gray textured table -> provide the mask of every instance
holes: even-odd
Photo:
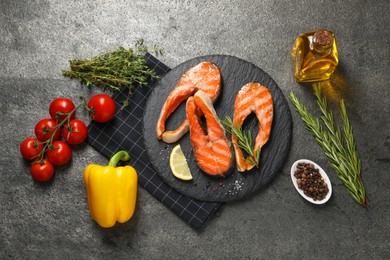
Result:
[[[389,41],[390,5],[388,1],[201,1],[58,1],[51,0],[30,1],[1,0],[0,5],[0,106],[1,112],[0,145],[0,258],[86,259],[101,258],[182,259],[218,259],[321,258],[388,259],[390,254],[390,191],[389,187],[390,145]],[[212,54],[229,54],[250,61],[264,70],[273,78],[285,94],[294,91],[311,109],[315,109],[314,98],[310,91],[293,80],[291,68],[290,50],[298,33],[325,27],[335,32],[338,41],[340,64],[333,81],[346,101],[362,161],[363,178],[371,205],[366,210],[353,201],[328,164],[323,152],[306,130],[296,112],[292,111],[294,127],[291,151],[285,165],[268,188],[246,201],[226,204],[206,225],[201,231],[194,231],[143,189],[139,191],[136,214],[131,222],[106,230],[99,228],[91,219],[87,208],[82,173],[88,163],[106,164],[107,160],[87,145],[74,150],[73,163],[57,170],[55,180],[49,185],[39,185],[31,180],[28,164],[19,155],[19,144],[26,136],[32,136],[35,122],[49,115],[46,111],[51,100],[59,96],[66,96],[76,100],[79,95],[91,96],[99,91],[80,87],[80,83],[62,78],[60,70],[68,67],[68,59],[87,57],[122,46],[131,47],[138,38],[143,37],[148,45],[158,44],[166,50],[161,60],[171,67],[196,56]],[[320,207],[309,204],[300,197],[292,185],[289,174],[290,165],[299,158],[312,159],[321,165],[328,173],[333,184],[333,196],[327,204]],[[87,120],[87,115],[82,113],[80,118]]]

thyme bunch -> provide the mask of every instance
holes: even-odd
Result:
[[[226,130],[237,138],[237,143],[239,148],[243,149],[248,155],[248,159],[251,164],[256,165],[256,167],[258,167],[260,160],[260,155],[261,149],[254,151],[253,143],[252,139],[252,135],[250,131],[244,131],[242,127],[240,126],[234,126],[233,121],[230,116],[226,116],[225,120],[221,120],[221,121],[227,128]]]
[[[315,95],[317,99],[317,104],[322,114],[320,118],[315,118],[297,98],[293,92],[290,93],[290,98],[296,110],[304,122],[306,127],[312,134],[318,143],[323,149],[329,160],[330,165],[335,171],[340,180],[341,180],[354,200],[364,207],[368,205],[368,201],[361,176],[361,161],[356,147],[356,143],[354,139],[352,128],[349,121],[344,101],[342,98],[340,101],[340,107],[343,124],[343,133],[338,125],[336,125],[333,114],[329,109],[326,98],[322,96],[320,84],[313,85]],[[319,119],[321,119],[326,128],[324,129],[321,124]]]
[[[72,78],[76,78],[83,84],[89,87],[93,85],[99,88],[103,91],[111,90],[114,91],[119,91],[122,87],[126,87],[128,90],[127,98],[123,102],[123,107],[128,105],[130,97],[137,86],[147,85],[149,78],[159,78],[155,71],[147,66],[144,54],[149,51],[154,51],[156,55],[162,55],[163,51],[162,49],[155,47],[150,49],[145,46],[143,39],[139,39],[136,43],[134,48],[126,49],[121,47],[116,50],[110,51],[93,57],[89,59],[70,60],[70,70],[62,70],[62,75]]]

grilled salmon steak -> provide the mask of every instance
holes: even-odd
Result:
[[[256,82],[252,82],[247,84],[241,88],[236,97],[234,106],[233,127],[242,127],[244,120],[253,112],[255,114],[259,124],[259,129],[255,141],[255,145],[253,150],[253,154],[260,155],[261,148],[268,140],[270,135],[273,117],[273,100],[270,91],[264,86]],[[238,144],[238,138],[232,133],[232,142],[234,147],[237,169],[241,172],[252,169],[254,166],[258,167],[259,162],[258,158],[253,160],[248,157],[246,159]]]
[[[173,90],[168,96],[164,104],[159,117],[156,128],[157,138],[167,143],[173,143],[179,140],[189,129],[189,123],[187,118],[177,129],[170,131],[166,131],[165,127],[165,123],[168,118],[183,101],[187,99],[200,89],[213,101],[217,98],[220,92],[221,84],[221,76],[219,68],[214,64],[210,62],[202,62],[186,71],[181,77]]]
[[[193,97],[188,98],[186,105],[186,112],[190,127],[190,139],[197,163],[201,170],[207,174],[213,176],[226,176],[234,166],[234,155],[232,147],[226,136],[225,130],[220,122],[215,110],[211,99],[204,91],[197,91]],[[203,113],[206,123],[206,131],[204,129],[201,117]]]

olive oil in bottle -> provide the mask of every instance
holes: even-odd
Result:
[[[296,40],[295,44],[292,51],[292,56],[294,64],[294,74],[296,81],[304,83],[309,82],[323,81],[329,79],[338,64],[338,53],[334,34],[332,32],[325,30],[317,30],[319,31],[310,32],[301,34]]]

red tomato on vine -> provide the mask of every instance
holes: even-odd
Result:
[[[49,113],[52,119],[56,121],[56,122],[60,122],[64,120],[67,115],[68,114],[72,112],[75,108],[75,104],[69,98],[59,97],[61,98],[57,98],[52,101],[49,107]],[[75,117],[76,111],[75,111],[70,115],[70,119],[76,118]]]
[[[86,125],[82,121],[77,119],[72,119],[74,120],[70,120],[69,124],[65,125],[64,129],[63,130],[63,134],[62,134],[65,141],[69,144],[75,145],[80,144],[86,140],[88,134],[88,130]]]
[[[54,119],[49,118],[48,118],[40,120],[36,125],[35,128],[35,134],[38,140],[42,142],[43,142],[49,139],[54,133],[53,140],[58,140],[60,137],[61,133],[60,128],[56,130],[57,124]]]
[[[112,120],[115,115],[116,109],[115,103],[111,97],[105,94],[99,94],[94,96],[89,100],[88,105],[88,107],[90,110],[91,119],[97,122],[104,123],[109,121]]]
[[[61,141],[57,141],[53,142],[50,148],[46,151],[48,161],[57,166],[61,166],[67,164],[70,160],[72,156],[72,152],[70,148],[65,142]]]
[[[50,180],[53,177],[54,173],[54,166],[47,160],[43,160],[32,164],[30,168],[30,172],[33,179],[37,181],[42,182]]]
[[[20,145],[20,151],[25,160],[29,160],[38,159],[35,157],[37,157],[42,150],[43,150],[44,146],[42,143],[37,140],[37,138],[29,137],[31,138],[26,138]]]

